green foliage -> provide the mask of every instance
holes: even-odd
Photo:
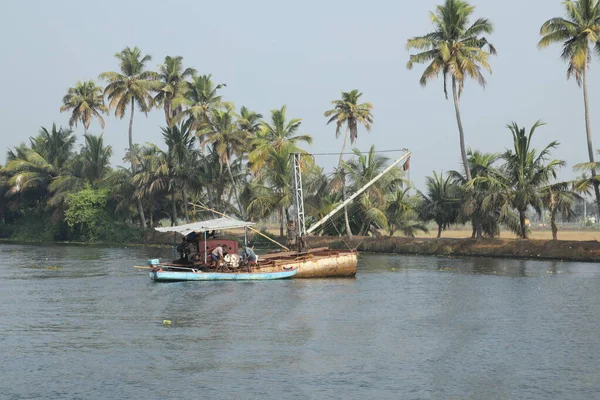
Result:
[[[25,214],[19,219],[13,223],[10,229],[12,230],[10,237],[11,240],[29,242],[48,242],[68,239],[68,227],[63,221],[53,221],[51,213],[47,212],[41,213],[31,212]]]
[[[106,206],[109,196],[109,191],[105,189],[96,190],[91,188],[90,186],[86,186],[83,190],[68,195],[66,201],[65,220],[69,227],[84,240],[93,241],[99,241],[103,227],[109,219],[109,215]]]

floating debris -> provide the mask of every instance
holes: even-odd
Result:
[[[172,323],[172,321],[170,320],[165,319],[164,321],[163,319],[163,325],[171,325]]]

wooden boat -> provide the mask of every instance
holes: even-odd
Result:
[[[190,269],[186,271],[182,270],[175,270],[169,269],[155,268],[149,272],[150,279],[156,282],[181,281],[242,281],[265,280],[272,280],[287,279],[297,275],[298,269],[281,270],[277,272],[204,272],[198,269]]]

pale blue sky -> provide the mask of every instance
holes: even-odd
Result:
[[[318,1],[288,2],[269,0],[239,1],[114,1],[90,2],[65,0],[49,1],[20,0],[4,3],[0,28],[2,87],[5,95],[0,97],[0,118],[2,122],[0,163],[5,161],[5,150],[37,134],[40,126],[68,125],[68,113],[59,113],[63,94],[79,80],[96,79],[100,72],[119,69],[113,55],[126,46],[137,46],[152,55],[152,69],[168,55],[182,55],[186,66],[193,66],[201,73],[212,73],[216,81],[228,83],[222,94],[228,100],[268,115],[269,110],[287,104],[289,117],[303,118],[302,133],[314,135],[312,152],[339,152],[343,139],[335,140],[334,127],[325,125],[323,113],[342,92],[356,88],[364,92],[363,100],[373,102],[375,121],[372,133],[360,132],[357,147],[365,151],[373,144],[380,150],[407,147],[413,151],[411,178],[422,188],[426,174],[460,168],[458,137],[452,102],[444,99],[441,79],[422,89],[418,83],[423,67],[408,71],[405,66],[409,55],[405,48],[406,39],[432,30],[427,13],[443,0],[401,1]],[[539,26],[549,18],[563,14],[560,0],[474,0],[475,16],[491,18],[496,30],[490,38],[500,54],[490,60],[494,70],[485,91],[469,82],[461,102],[467,145],[485,151],[503,151],[512,141],[505,125],[512,120],[529,126],[539,118],[549,124],[540,130],[536,142],[540,145],[555,139],[562,143],[555,155],[570,165],[560,176],[572,178],[571,165],[587,160],[581,91],[574,82],[565,80],[566,65],[559,59],[560,46],[538,52]],[[134,123],[134,141],[160,143],[160,128],[164,123],[162,111],[154,111],[146,117],[138,113]],[[120,165],[127,145],[127,120],[120,121],[113,116],[106,118],[105,140],[114,147],[113,165]],[[596,149],[599,145],[600,120],[593,111],[600,107],[599,74],[595,59],[590,74],[592,121]],[[337,162],[336,156],[317,160],[328,169]],[[91,133],[101,133],[98,124],[92,125]],[[80,144],[82,127],[77,130]]]

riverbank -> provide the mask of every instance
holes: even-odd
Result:
[[[482,257],[509,258],[593,262],[600,262],[600,242],[594,241],[560,241],[501,239],[488,239],[482,240],[443,238],[439,239],[429,238],[416,238],[386,237],[376,238],[372,237],[347,239],[336,237],[312,237],[307,240],[310,247],[330,247],[336,249],[344,249],[349,248],[356,249],[360,252],[389,253],[413,255]]]
[[[337,237],[309,237],[307,241],[310,248],[323,247],[329,247],[333,249],[356,249],[360,252],[394,254],[436,256],[479,257],[530,259],[590,262],[600,262],[600,242],[593,240],[562,240],[558,241],[546,240],[492,239],[477,240],[462,238],[437,238],[373,237],[363,237],[350,239]],[[8,239],[0,239],[3,243],[58,244],[67,244],[118,247],[144,247],[171,248],[173,244],[173,235],[155,232],[144,235],[144,243],[103,243],[32,241],[15,241]],[[230,232],[230,234],[224,233],[223,237],[238,238],[241,242],[244,238],[237,232]],[[271,245],[266,240],[264,245]]]

